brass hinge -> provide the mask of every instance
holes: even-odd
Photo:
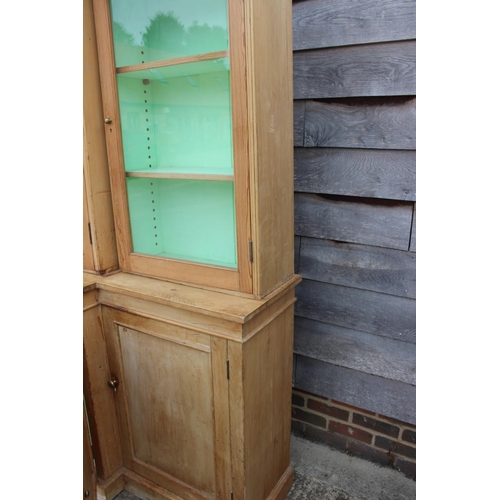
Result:
[[[88,223],[88,229],[90,242],[91,246],[93,244],[92,240],[91,225],[92,224]]]
[[[253,241],[249,241],[249,259],[252,264],[253,262]]]
[[[230,377],[230,371],[229,360],[226,361],[227,371],[227,378],[229,381]]]

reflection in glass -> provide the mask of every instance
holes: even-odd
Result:
[[[233,171],[232,140],[229,76],[229,59],[186,64],[121,74],[117,76],[125,168],[127,172],[137,171],[162,172],[181,172],[231,175]]]
[[[127,187],[133,247],[134,252],[157,256],[234,268],[237,264],[234,198],[234,186],[232,182],[166,179],[127,178]]]
[[[186,56],[228,50],[227,0],[111,0],[112,25],[115,51],[115,61],[117,67],[132,65]]]

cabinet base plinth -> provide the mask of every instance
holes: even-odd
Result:
[[[97,488],[97,500],[113,500],[121,491],[126,490],[141,499],[148,500],[182,500],[182,498],[162,488],[145,478],[123,467],[105,481],[98,481]],[[291,488],[293,481],[293,470],[290,466],[280,479],[266,500],[284,500]],[[234,495],[232,500],[239,500]]]

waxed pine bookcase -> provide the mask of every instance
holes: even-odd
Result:
[[[291,2],[282,0],[84,0],[84,397],[96,477],[94,497],[111,499],[124,488],[142,498],[256,500],[284,499],[293,479],[289,454],[295,286],[301,279],[293,273],[293,142]]]

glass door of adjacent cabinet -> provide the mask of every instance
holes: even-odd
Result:
[[[238,266],[238,247],[237,243],[229,39],[227,0],[110,0],[108,13],[110,20],[114,58],[114,74],[121,147],[121,175],[125,186],[122,190],[128,212],[130,252],[134,254],[236,270]]]

